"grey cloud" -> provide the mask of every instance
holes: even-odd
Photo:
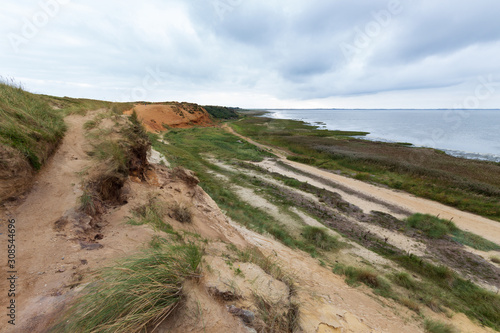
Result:
[[[150,69],[161,70],[163,77],[147,95],[151,98],[162,100],[191,96],[194,101],[213,94],[224,96],[234,102],[234,95],[241,96],[241,106],[258,103],[255,99],[284,101],[325,99],[325,108],[333,98],[345,96],[401,95],[400,91],[418,96],[422,90],[433,89],[444,94],[440,101],[459,94],[458,86],[475,81],[477,76],[491,74],[500,79],[499,40],[500,23],[495,16],[499,11],[500,5],[494,0],[466,1],[401,1],[402,13],[390,16],[390,22],[360,47],[355,45],[360,31],[364,33],[368,24],[378,24],[374,14],[387,11],[391,0],[362,1],[300,0],[281,1],[245,0],[183,1],[179,0],[109,1],[89,0],[85,2],[70,2],[15,54],[6,36],[13,32],[19,33],[24,20],[41,8],[35,2],[23,1],[4,5],[0,26],[1,43],[0,74],[26,79],[37,92],[118,100],[140,84]],[[341,46],[346,44],[355,46],[353,57],[346,56]],[[421,97],[417,98],[406,103],[417,106]],[[222,97],[218,104],[227,104]]]

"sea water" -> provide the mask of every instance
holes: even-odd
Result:
[[[421,147],[429,147],[442,150],[451,155],[460,157],[500,162],[500,110],[423,110],[393,109],[389,110],[321,109],[281,109],[277,110],[269,110],[265,116],[275,118],[301,120],[324,129],[370,132],[365,138],[371,140],[393,142],[405,142]]]

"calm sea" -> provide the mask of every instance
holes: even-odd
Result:
[[[455,156],[500,162],[500,110],[382,110],[310,109],[282,109],[278,110],[270,110],[265,116],[274,118],[302,120],[308,123],[332,130],[366,131],[371,133],[365,138],[372,140],[395,142],[407,142],[417,146],[436,148]]]

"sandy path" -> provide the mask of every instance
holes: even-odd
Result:
[[[67,269],[63,266],[70,264],[65,257],[68,244],[62,244],[58,241],[53,228],[53,223],[57,220],[70,208],[74,207],[81,192],[78,186],[80,182],[77,172],[81,171],[89,162],[82,145],[84,141],[82,125],[90,117],[70,116],[65,119],[68,126],[68,130],[58,150],[36,177],[33,187],[24,200],[17,207],[12,207],[11,212],[17,223],[16,241],[17,253],[17,268],[18,274],[16,300],[18,305],[16,326],[21,325],[26,318],[27,303],[29,298],[50,294],[61,286],[61,277],[53,273]],[[2,327],[7,331],[8,327]]]
[[[372,211],[378,211],[390,214],[397,218],[404,219],[406,215],[395,212],[384,205],[373,202],[352,194],[349,194],[343,191],[323,183],[310,177],[292,171],[280,166],[274,161],[266,159],[261,162],[255,163],[257,165],[271,172],[278,173],[285,176],[296,179],[302,182],[306,182],[318,188],[322,188],[334,193],[341,195],[342,199],[360,208],[364,212],[368,214]]]
[[[459,228],[479,235],[495,243],[500,244],[500,223],[477,215],[459,210],[428,199],[419,198],[405,192],[393,190],[376,186],[354,179],[339,175],[304,164],[288,160],[281,150],[274,149],[256,142],[235,132],[233,129],[226,125],[223,127],[233,134],[260,148],[275,154],[284,163],[302,171],[321,177],[350,188],[354,190],[374,197],[390,204],[401,207],[413,213],[422,213],[434,215],[446,219],[453,219],[453,221]]]
[[[137,229],[142,231],[132,238],[127,236],[133,227],[123,224],[127,211],[119,209],[106,215],[107,223],[116,223],[120,228],[107,228],[104,239],[100,242],[105,248],[92,251],[83,250],[74,237],[72,227],[62,231],[55,230],[54,223],[68,211],[78,207],[81,194],[81,177],[79,173],[90,165],[91,161],[86,152],[88,148],[82,126],[95,115],[97,111],[90,112],[85,116],[72,115],[65,118],[68,130],[57,151],[38,174],[31,190],[26,194],[24,199],[14,203],[9,207],[10,215],[17,220],[16,245],[17,282],[16,298],[17,312],[16,327],[7,324],[6,320],[0,320],[0,332],[36,332],[51,319],[51,315],[61,309],[72,292],[67,286],[78,281],[79,277],[84,276],[91,270],[101,266],[113,259],[134,250],[149,238],[152,232],[141,226]],[[0,291],[8,290],[3,278],[0,282]]]

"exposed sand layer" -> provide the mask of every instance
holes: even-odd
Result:
[[[166,104],[141,104],[135,105],[133,109],[125,112],[123,114],[131,115],[134,109],[137,114],[138,118],[144,125],[147,130],[151,132],[159,132],[167,130],[168,127],[175,128],[187,128],[195,125],[200,126],[209,126],[213,125],[210,115],[201,107],[195,104],[173,102]]]

